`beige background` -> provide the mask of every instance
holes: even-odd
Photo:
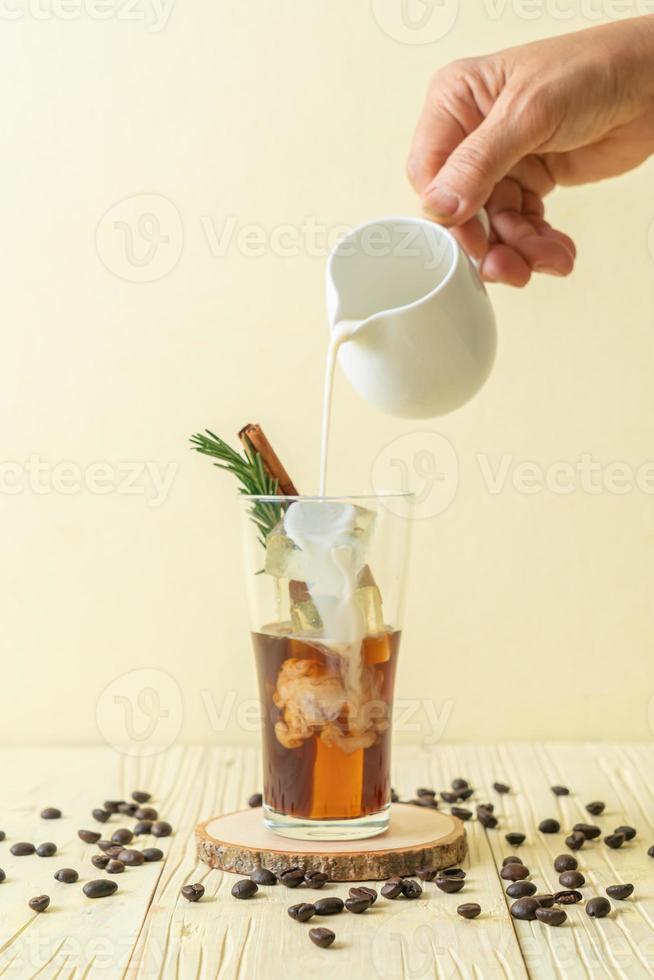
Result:
[[[400,3],[354,0],[180,0],[160,11],[150,3],[40,5],[20,0],[1,9],[0,68],[3,77],[1,406],[1,741],[8,742],[131,740],[135,751],[160,739],[255,740],[251,701],[256,692],[247,632],[233,482],[187,451],[187,435],[205,425],[231,437],[246,420],[261,420],[302,489],[316,486],[320,388],[326,337],[323,296],[325,234],[315,242],[306,222],[330,231],[382,214],[418,211],[403,174],[407,146],[430,72],[450,59],[585,26],[646,4],[469,0],[431,5],[409,0],[414,27],[402,26]],[[415,462],[416,429],[438,433],[455,449],[459,472],[426,485],[414,471],[411,484],[426,495],[416,533],[400,682],[401,738],[647,738],[654,683],[653,635],[654,479],[619,494],[611,462],[637,469],[653,458],[652,328],[654,220],[653,162],[629,176],[591,188],[561,191],[551,199],[550,216],[577,239],[578,269],[568,282],[542,278],[522,292],[492,288],[501,330],[496,370],[477,401],[448,417],[419,426],[375,414],[338,378],[334,425],[334,486],[367,491],[373,459],[396,437],[410,470]],[[524,492],[522,464],[576,463],[586,453],[602,464],[600,493],[590,493],[578,478],[573,493]],[[504,458],[509,474],[501,492],[491,493],[484,475]],[[457,491],[448,509],[436,514],[454,480]],[[168,485],[158,493],[151,473],[167,474]]]

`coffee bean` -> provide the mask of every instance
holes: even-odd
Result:
[[[419,797],[423,796],[436,797],[436,791],[430,788],[422,787],[416,788],[416,796]]]
[[[435,880],[436,886],[442,891],[446,893],[455,893],[461,890],[465,884],[465,880],[461,878],[456,878],[444,877],[439,875]]]
[[[54,855],[57,850],[57,846],[52,842],[44,842],[36,847],[36,854],[41,857],[50,857]]]
[[[510,832],[505,835],[506,842],[513,846],[519,846],[525,842],[526,836],[524,833],[518,832]]]
[[[554,862],[553,862],[555,870],[560,873],[566,871],[576,870],[578,867],[577,859],[571,855],[561,854],[555,858]]]
[[[163,857],[163,852],[158,848],[154,847],[152,848],[147,848],[142,851],[145,863],[148,863],[160,861]]]
[[[477,818],[484,828],[488,829],[492,829],[496,827],[498,823],[498,819],[486,807],[477,807]]]
[[[138,821],[134,826],[133,831],[134,835],[148,835],[152,833],[152,827],[154,822],[146,820],[144,821]]]
[[[539,903],[542,908],[551,908],[554,904],[554,895],[549,893],[543,894],[535,894],[534,897]]]
[[[443,801],[449,804],[453,804],[457,803],[459,799],[459,795],[457,793],[448,791],[441,791],[440,795]]]
[[[147,792],[138,790],[131,793],[131,795],[133,800],[140,804],[147,803],[151,798],[151,794]]]
[[[311,872],[306,872],[304,876],[304,880],[307,887],[314,889],[321,889],[328,880],[328,876],[324,873],[319,871],[313,871]]]
[[[316,910],[314,905],[309,903],[300,903],[289,907],[287,911],[290,917],[297,921],[304,922],[309,920],[315,914]]]
[[[503,867],[500,872],[501,878],[510,882],[514,882],[528,878],[529,874],[529,869],[522,864],[512,863]]]
[[[451,787],[454,791],[458,793],[462,791],[465,791],[470,788],[468,781],[462,778],[457,778],[451,781]]]
[[[625,900],[634,892],[634,885],[629,883],[619,884],[609,886],[605,889],[607,894],[611,898],[619,900]]]
[[[479,904],[472,902],[464,903],[458,906],[456,910],[458,915],[466,919],[475,919],[481,912],[481,908]]]
[[[4,831],[0,830],[0,842],[5,840],[6,836],[6,834]]]
[[[172,827],[168,822],[162,821],[158,821],[153,823],[151,830],[152,835],[158,838],[170,836],[172,832]]]
[[[409,803],[415,806],[419,806],[425,808],[438,809],[439,805],[437,800],[430,796],[422,796],[410,800]]]
[[[111,841],[99,840],[97,843],[98,848],[104,852],[109,858],[117,858],[124,845],[114,843]]]
[[[391,802],[395,803],[399,802],[400,798],[394,788],[391,788],[390,794]]]
[[[345,900],[345,908],[350,912],[357,914],[364,912],[370,907],[372,903],[369,897],[350,897]]]
[[[520,880],[510,884],[505,891],[509,897],[517,899],[517,898],[528,897],[535,895],[537,891],[537,885],[533,882],[524,880]]]
[[[450,811],[452,815],[464,821],[468,821],[473,815],[471,810],[458,806],[452,806]]]
[[[114,843],[123,845],[130,843],[133,839],[134,835],[132,831],[126,828],[119,828],[112,833],[111,840]]]
[[[188,902],[193,903],[198,902],[203,896],[205,892],[204,886],[200,883],[194,883],[183,886],[181,890],[181,894]]]
[[[32,843],[24,842],[18,842],[10,847],[10,853],[15,856],[25,856],[34,854],[36,849]]]
[[[108,854],[96,854],[91,857],[91,861],[94,866],[101,870],[105,870],[110,859]]]
[[[459,792],[459,800],[464,801],[470,799],[474,792],[474,789],[471,787],[469,787],[460,791]]]
[[[263,806],[263,797],[261,793],[254,793],[249,797],[248,802],[248,806],[252,808],[257,808]]]
[[[0,868],[0,883],[4,882],[6,879],[6,874],[2,868]]]
[[[92,815],[95,820],[99,822],[104,823],[109,820],[110,814],[107,810],[101,808],[97,808],[92,810]]]
[[[122,802],[118,804],[118,812],[126,816],[133,817],[137,814],[139,809],[139,805],[135,802]]]
[[[516,900],[510,907],[510,914],[515,918],[521,920],[534,920],[536,917],[536,911],[540,906],[538,901],[532,897],[526,897]]]
[[[83,842],[91,844],[95,843],[101,839],[101,833],[92,831],[81,829],[83,830],[78,830],[78,836]]]
[[[317,946],[323,948],[329,947],[335,941],[335,934],[332,930],[325,928],[313,928],[309,930],[309,936],[312,942]]]
[[[40,913],[44,912],[48,907],[50,903],[50,898],[46,895],[41,895],[30,899],[28,903],[29,907],[35,912]],[[48,820],[52,818],[44,818]]]
[[[141,851],[134,849],[123,849],[119,854],[118,858],[125,866],[134,867],[140,866],[144,863],[145,859]]]
[[[438,874],[438,870],[433,868],[419,868],[415,873],[418,878],[424,881],[433,881],[437,874]]]
[[[608,835],[604,838],[604,842],[612,849],[616,849],[620,848],[625,841],[625,835],[622,833],[614,833]]]
[[[269,886],[277,884],[277,876],[271,871],[261,866],[256,866],[250,874],[250,878],[259,885]]]
[[[560,785],[556,785],[551,787],[551,791],[557,796],[567,796],[570,792],[568,788],[564,786]]]
[[[151,807],[147,807],[139,806],[135,812],[135,817],[139,820],[156,821],[158,817],[158,813],[157,810]]]
[[[546,924],[547,925],[556,927],[561,925],[567,920],[567,913],[562,909],[548,908],[539,907],[535,913],[536,919]]]
[[[75,869],[67,868],[62,868],[55,872],[54,877],[57,880],[64,883],[74,883],[78,881],[79,875]]]
[[[653,857],[654,857],[654,845],[652,845],[648,850],[647,852],[648,856]]]
[[[583,896],[579,891],[568,889],[556,892],[554,895],[554,900],[556,904],[568,905],[575,904],[583,900]]]
[[[560,830],[560,824],[558,820],[552,818],[548,818],[541,821],[538,826],[540,832],[549,834],[554,833],[558,833]]]
[[[258,890],[257,884],[249,878],[245,879],[241,879],[234,884],[231,890],[231,894],[238,899],[248,899],[254,896]]]
[[[572,829],[573,833],[582,833],[586,840],[593,840],[600,836],[602,832],[600,826],[581,823],[576,823]]]
[[[47,807],[41,811],[40,815],[42,819],[48,820],[61,818],[62,814],[61,810],[57,808],[51,807]]]
[[[111,814],[118,813],[119,811],[119,807],[126,801],[122,800],[106,800],[103,805],[104,810]]]
[[[315,906],[316,914],[321,916],[337,914],[343,911],[344,905],[343,900],[335,896],[330,896],[328,897],[322,898],[315,902]]]
[[[592,815],[596,816],[601,815],[605,808],[605,803],[601,801],[594,801],[587,804],[585,808]]]
[[[614,833],[621,833],[625,835],[625,840],[629,841],[635,838],[637,834],[636,829],[628,825],[622,825],[615,828]]]
[[[583,887],[585,884],[585,878],[583,874],[577,870],[571,870],[563,872],[559,876],[559,882],[564,888],[577,889]]]
[[[125,864],[120,860],[116,858],[109,861],[106,867],[107,873],[112,874],[116,874],[123,873],[125,869]]]
[[[498,782],[494,782],[493,787],[496,792],[500,794],[506,794],[510,792],[510,787],[504,783]]]
[[[476,809],[477,811],[482,810],[486,811],[490,813],[494,813],[494,804],[489,802],[485,802],[477,805]]]
[[[509,864],[523,864],[524,862],[518,856],[510,855],[511,856],[504,857],[502,861],[502,865],[503,867]]]
[[[281,872],[279,879],[286,887],[295,888],[303,883],[305,874],[305,869],[302,867],[298,867],[294,866]]]
[[[611,909],[611,905],[607,898],[599,896],[591,898],[587,901],[585,909],[587,914],[591,917],[604,917],[610,913]]]
[[[397,899],[402,893],[402,880],[398,878],[394,879],[389,879],[381,888],[381,893],[383,897],[390,899]]]
[[[576,831],[565,838],[565,843],[571,850],[575,851],[582,848],[586,839],[582,832]]]
[[[463,869],[456,867],[452,867],[437,871],[437,876],[445,877],[458,878],[466,878],[466,873]]]
[[[377,901],[378,894],[375,889],[365,886],[358,886],[349,888],[349,896],[352,898],[366,897],[370,899],[370,903],[373,904]]]
[[[93,899],[110,896],[117,891],[118,887],[117,882],[107,879],[95,879],[85,884],[82,890],[86,897]]]
[[[423,889],[419,882],[413,879],[403,879],[402,886],[402,892],[405,898],[413,900],[419,898],[422,894]],[[450,880],[458,880],[456,879],[447,879]]]

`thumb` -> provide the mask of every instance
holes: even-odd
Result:
[[[451,152],[434,178],[425,190],[423,195],[425,208],[442,224],[459,225],[472,217],[484,206],[496,184],[505,177],[518,161],[533,150],[537,144],[533,133],[518,119],[512,118],[497,101],[488,116]]]

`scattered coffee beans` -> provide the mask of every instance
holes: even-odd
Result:
[[[571,870],[563,872],[559,876],[559,882],[564,888],[577,889],[583,887],[585,884],[585,878],[583,874],[577,870]]]
[[[518,832],[510,832],[505,835],[506,841],[512,846],[519,846],[525,842],[526,836],[524,833]]]
[[[594,801],[587,804],[585,808],[592,815],[596,816],[601,815],[605,808],[605,803],[601,801]]]
[[[441,791],[440,795],[443,801],[449,804],[453,804],[457,803],[459,799],[459,795],[455,792],[447,791]]]
[[[134,849],[125,849],[120,851],[118,858],[125,866],[134,867],[140,866],[144,863],[145,859],[141,851]]]
[[[621,833],[625,835],[625,840],[629,841],[635,838],[637,834],[636,829],[628,825],[622,825],[615,828],[614,833]]]
[[[540,906],[538,901],[532,897],[526,897],[516,900],[510,907],[510,914],[515,918],[521,920],[532,920],[536,918],[536,911]]]
[[[560,832],[560,824],[558,820],[552,818],[548,818],[541,821],[538,826],[539,832],[550,834]]]
[[[252,808],[257,808],[262,806],[263,802],[263,797],[261,793],[254,793],[249,797],[248,802],[248,806]]]
[[[437,876],[456,878],[466,878],[466,873],[463,869],[456,867],[452,867],[437,871]]]
[[[83,842],[91,844],[97,843],[101,838],[101,833],[87,830],[78,830],[78,836]]]
[[[565,838],[565,843],[572,851],[578,850],[582,848],[586,839],[583,833],[576,831]]]
[[[92,815],[95,820],[99,822],[103,823],[107,822],[110,816],[110,812],[102,808],[97,808],[92,810]]]
[[[367,897],[370,899],[370,903],[373,904],[376,902],[378,895],[377,891],[373,888],[365,886],[358,886],[349,888],[349,896],[353,898],[362,897]]]
[[[616,849],[620,848],[625,841],[625,835],[622,833],[614,833],[607,835],[604,839],[604,841],[609,848]]]
[[[116,874],[123,873],[125,869],[125,865],[122,861],[117,858],[109,860],[106,868],[107,873],[112,874]]]
[[[138,807],[134,815],[139,820],[156,821],[158,817],[158,813],[157,810],[151,807]]]
[[[626,900],[634,892],[634,885],[629,883],[619,884],[608,886],[606,890],[607,895],[611,898],[619,900]]]
[[[566,871],[577,870],[578,866],[577,859],[572,856],[572,855],[562,854],[555,858],[554,865],[555,870],[560,873]]]
[[[403,879],[402,886],[402,892],[405,898],[410,899],[418,899],[422,894],[423,889],[419,882],[414,879]],[[459,879],[446,879],[457,881],[458,884]],[[460,888],[464,882],[461,881]]]
[[[322,948],[327,948],[335,941],[335,934],[332,930],[325,928],[313,928],[309,930],[309,937],[314,944]]]
[[[153,822],[148,820],[139,821],[134,825],[133,832],[135,836],[146,835],[151,834],[152,830]]]
[[[570,790],[566,787],[561,785],[556,785],[551,787],[551,790],[555,796],[565,796],[569,795]]]
[[[471,810],[458,806],[452,806],[450,811],[452,815],[464,821],[470,820],[473,814]]]
[[[506,794],[510,792],[510,787],[504,783],[498,782],[494,782],[493,785],[494,790],[500,794]],[[472,904],[471,902],[467,904]]]
[[[79,875],[75,869],[67,868],[62,868],[55,872],[54,877],[57,880],[64,883],[74,883],[78,881]]]
[[[0,830],[0,842],[5,840],[6,836],[6,834],[4,831]]]
[[[0,868],[0,883],[5,881],[6,879],[6,874],[3,869]]]
[[[415,873],[417,877],[421,880],[426,881],[433,881],[437,874],[438,874],[438,870],[433,868],[419,868]]]
[[[573,833],[581,833],[587,841],[595,839],[601,835],[601,829],[599,826],[582,823],[576,823],[572,829]]]
[[[168,822],[162,821],[158,821],[153,823],[151,830],[152,835],[158,838],[170,836],[172,832],[172,827]]]
[[[509,864],[515,863],[518,864],[523,864],[522,859],[514,855],[503,857],[502,864],[503,867]]]
[[[344,905],[343,900],[335,896],[329,896],[318,900],[314,903],[316,914],[321,916],[337,914],[343,911]]]
[[[95,879],[85,884],[82,890],[86,897],[93,899],[110,896],[116,892],[118,888],[117,882],[107,879]]]
[[[152,848],[147,848],[142,851],[144,861],[148,863],[160,861],[163,857],[163,852],[158,848],[154,847]]]
[[[537,894],[533,897],[539,902],[539,905],[543,908],[548,908],[552,907],[555,903],[553,894],[545,893],[547,894]]]
[[[466,791],[470,788],[469,783],[466,779],[461,778],[457,778],[451,781],[451,785],[452,789],[456,792]]]
[[[479,806],[477,809],[477,818],[484,828],[488,829],[492,829],[496,827],[498,823],[498,819],[494,815],[486,806]]]
[[[151,794],[147,792],[136,790],[131,795],[133,800],[140,804],[147,803],[151,798]]]
[[[579,891],[571,889],[568,889],[554,893],[554,901],[556,904],[569,905],[576,904],[581,901],[583,897]]]
[[[647,852],[648,856],[653,857],[654,857],[654,845],[652,845],[648,850]]]
[[[269,886],[277,884],[277,876],[271,871],[261,866],[256,866],[250,874],[251,881],[252,880],[259,885]]]
[[[588,899],[586,906],[586,913],[591,917],[604,917],[610,913],[611,909],[611,905],[607,898],[599,896]]]
[[[258,890],[257,884],[249,878],[245,879],[241,879],[234,884],[231,890],[231,894],[238,899],[248,899],[254,896]]]
[[[123,800],[106,800],[103,805],[104,810],[111,814],[118,813],[120,806],[126,802]]]
[[[302,867],[291,867],[281,872],[279,879],[286,887],[295,888],[303,883],[305,874],[305,869]]]
[[[28,903],[29,907],[35,912],[40,913],[45,911],[48,907],[50,903],[50,898],[46,895],[40,895],[30,899]],[[50,819],[49,817],[44,819]]]
[[[466,881],[462,878],[455,878],[439,875],[435,879],[436,886],[442,891],[449,894],[459,892],[463,887]]]
[[[307,887],[314,889],[321,889],[327,881],[328,877],[325,873],[318,871],[304,873],[304,880]]]
[[[535,912],[536,919],[550,926],[560,926],[566,921],[567,917],[565,910],[545,907],[540,906]]]
[[[290,906],[287,911],[290,917],[297,921],[304,922],[309,920],[316,912],[315,905],[308,903],[300,903]]]
[[[24,842],[18,842],[11,846],[10,849],[11,854],[15,856],[25,856],[34,854],[36,849],[32,843]]]
[[[54,855],[57,850],[57,846],[52,842],[44,842],[36,847],[36,854],[41,857],[50,857]]]
[[[345,900],[345,908],[350,912],[357,914],[364,912],[370,907],[372,903],[369,897],[359,896],[361,897],[350,897]]]
[[[481,906],[477,903],[472,902],[468,903],[463,903],[457,907],[457,914],[466,919],[473,919],[479,916],[481,912]]]
[[[132,831],[126,828],[120,828],[112,833],[111,840],[113,843],[122,845],[130,843],[133,839],[134,835]]]
[[[501,870],[500,875],[502,879],[512,882],[525,879],[529,876],[529,869],[522,864],[514,863],[506,864]]]
[[[533,896],[537,891],[537,887],[535,883],[523,880],[514,882],[509,885],[506,890],[507,895],[514,899]]]
[[[188,901],[192,903],[199,901],[203,896],[205,892],[204,886],[200,883],[194,883],[183,886],[181,890],[181,895]]]
[[[91,861],[94,866],[101,870],[105,870],[110,859],[108,854],[96,854],[91,857]]]
[[[383,897],[390,899],[397,899],[402,893],[402,879],[396,878],[394,879],[389,879],[381,888],[381,893]]]
[[[135,802],[122,802],[118,804],[118,812],[126,816],[133,817],[137,814],[139,809],[139,805]]]
[[[40,815],[42,819],[46,819],[48,820],[61,818],[62,814],[61,810],[57,808],[51,807],[47,807],[41,811]]]

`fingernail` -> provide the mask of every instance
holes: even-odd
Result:
[[[430,211],[437,217],[451,218],[459,208],[460,202],[459,196],[447,188],[436,185],[429,189],[425,197],[426,203]]]
[[[557,269],[546,265],[534,265],[534,271],[560,277],[564,277],[564,273]]]

